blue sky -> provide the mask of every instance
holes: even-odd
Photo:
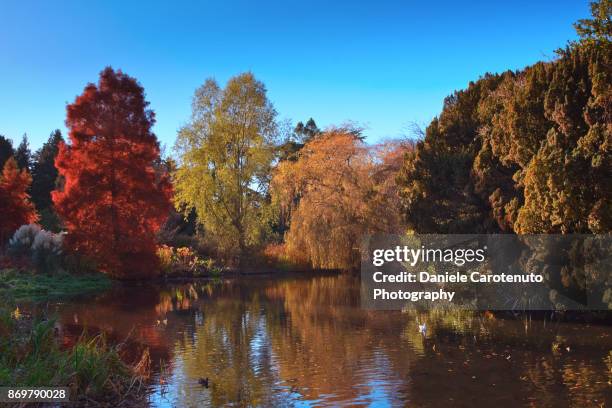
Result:
[[[0,133],[18,142],[24,132],[28,134],[32,148],[38,148],[53,129],[60,128],[64,134],[65,105],[74,100],[88,82],[96,82],[99,72],[109,64],[140,80],[158,117],[154,132],[171,149],[178,128],[189,119],[191,98],[195,89],[211,76],[224,83],[229,77],[248,70],[267,85],[269,97],[279,113],[279,119],[306,120],[312,116],[321,127],[352,120],[364,125],[369,142],[408,133],[410,123],[425,125],[440,111],[444,97],[485,73],[516,69],[540,60],[552,59],[555,50],[576,37],[571,23],[588,15],[588,2],[579,0],[497,1],[282,1],[145,1],[46,1],[2,0],[0,11]]]

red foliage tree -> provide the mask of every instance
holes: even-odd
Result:
[[[144,90],[135,79],[121,72],[108,67],[101,72],[98,85],[88,84],[81,95],[68,107],[66,124],[69,129],[69,144],[61,144],[55,165],[64,180],[63,187],[52,194],[53,202],[68,231],[66,242],[70,248],[95,260],[102,271],[119,278],[141,278],[155,273],[159,267],[155,251],[155,235],[169,214],[171,190],[168,176],[155,170],[160,159],[159,144],[151,129],[155,119],[144,96]]]
[[[30,175],[25,169],[20,171],[14,158],[12,157],[5,162],[0,181],[0,243],[5,243],[18,228],[22,225],[38,221],[38,216],[27,191],[31,183],[32,179]]]

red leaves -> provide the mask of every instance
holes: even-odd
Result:
[[[27,192],[32,180],[30,174],[25,170],[19,170],[15,160],[12,156],[5,163],[0,180],[0,243],[6,242],[17,229],[22,225],[37,222],[38,216]]]
[[[154,121],[154,113],[147,109],[148,103],[144,97],[144,90],[135,79],[108,67],[101,73],[98,85],[89,84],[75,102],[67,107],[67,125],[70,130],[69,139],[71,144],[61,144],[55,164],[65,181],[62,190],[53,192],[53,199],[57,212],[62,218],[68,231],[67,244],[73,249],[94,259],[103,271],[120,278],[135,278],[150,275],[158,270],[158,262],[155,253],[155,234],[166,219],[170,206],[171,187],[167,174],[155,170],[154,164],[159,161],[159,148],[156,136],[150,131]]]

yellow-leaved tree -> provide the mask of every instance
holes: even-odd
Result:
[[[178,154],[178,168],[174,175],[175,203],[178,209],[188,212],[194,207],[198,221],[203,226],[206,233],[226,255],[235,256],[243,262],[245,253],[250,247],[260,242],[265,232],[270,207],[266,200],[276,127],[275,120],[276,112],[267,98],[265,86],[250,73],[244,73],[230,79],[224,89],[220,88],[216,81],[208,79],[203,86],[196,90],[193,100],[191,121],[179,131],[175,148]]]

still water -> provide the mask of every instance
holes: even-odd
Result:
[[[114,342],[128,339],[125,358],[138,357],[145,348],[149,349],[152,362],[150,405],[157,407],[244,406],[403,406],[428,407],[450,406],[467,407],[485,406],[506,407],[595,407],[612,405],[612,326],[564,323],[515,317],[501,319],[490,314],[474,315],[464,312],[418,314],[410,313],[364,311],[359,304],[359,278],[347,275],[312,275],[308,276],[274,278],[261,276],[211,282],[142,286],[120,286],[100,295],[66,302],[41,305],[59,317],[61,335],[67,343],[85,329],[88,333],[105,332]],[[199,384],[198,378],[210,378],[208,389]],[[427,325],[424,333],[419,331],[419,323]]]

